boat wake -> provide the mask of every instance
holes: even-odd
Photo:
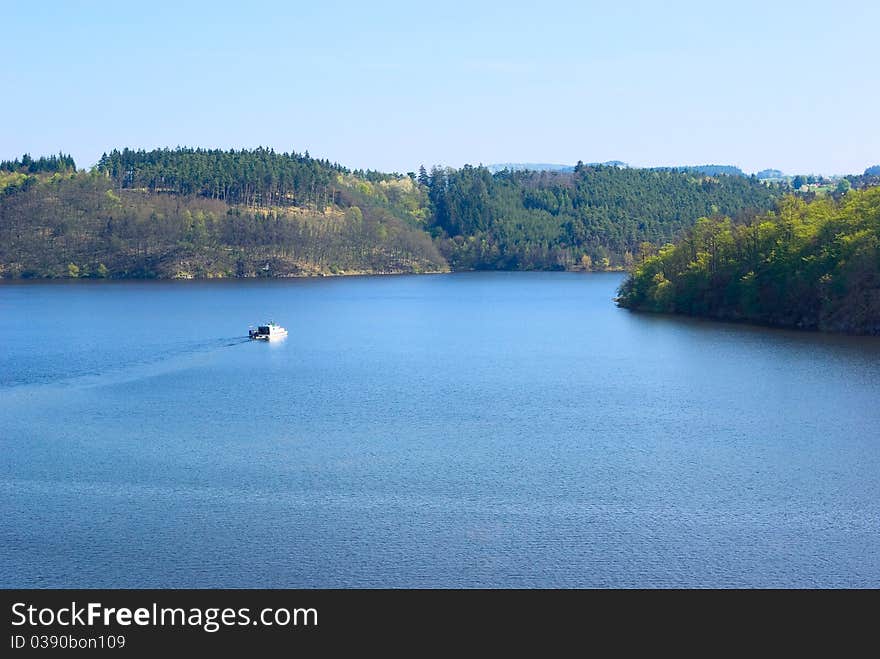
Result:
[[[84,368],[61,374],[56,372],[40,374],[31,372],[27,380],[13,380],[0,384],[0,392],[7,392],[37,388],[91,388],[125,383],[187,369],[205,362],[217,350],[238,346],[251,342],[249,337],[239,336],[212,339],[208,342],[189,342],[171,347],[147,358],[135,359],[125,362],[118,360],[106,364],[94,364],[92,368]]]

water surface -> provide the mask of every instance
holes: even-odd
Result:
[[[692,587],[713,586],[880,587],[880,340],[801,333],[631,313],[611,304],[620,275],[553,273],[474,273],[436,276],[216,282],[90,282],[0,284],[0,587]],[[282,343],[247,342],[247,325],[273,319],[291,330]]]

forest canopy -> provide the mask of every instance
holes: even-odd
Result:
[[[749,178],[723,175],[711,176],[691,171],[636,169],[578,163],[573,172],[504,170],[493,174],[486,168],[466,166],[460,169],[435,168],[425,180],[431,204],[431,231],[439,239],[441,250],[454,268],[501,269],[555,269],[629,267],[642,242],[664,243],[702,216],[718,213],[732,215],[773,208],[779,190]]]
[[[8,161],[6,160],[0,161],[0,172],[21,173],[26,174],[72,172],[76,172],[76,167],[74,159],[68,154],[58,153],[60,154],[46,157],[44,156],[34,160],[29,154],[25,154],[19,159]]]

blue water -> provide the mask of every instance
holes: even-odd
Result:
[[[880,340],[793,332],[630,313],[610,301],[621,278],[617,274],[477,273],[471,274],[267,281],[0,284],[0,587],[701,587],[706,586],[879,587],[880,572]],[[247,342],[247,325],[273,319],[291,330],[282,343]]]

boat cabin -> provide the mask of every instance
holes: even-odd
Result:
[[[287,335],[287,330],[279,325],[272,322],[265,325],[261,325],[254,329],[249,329],[249,336],[251,339],[264,340],[268,340],[282,337]]]

